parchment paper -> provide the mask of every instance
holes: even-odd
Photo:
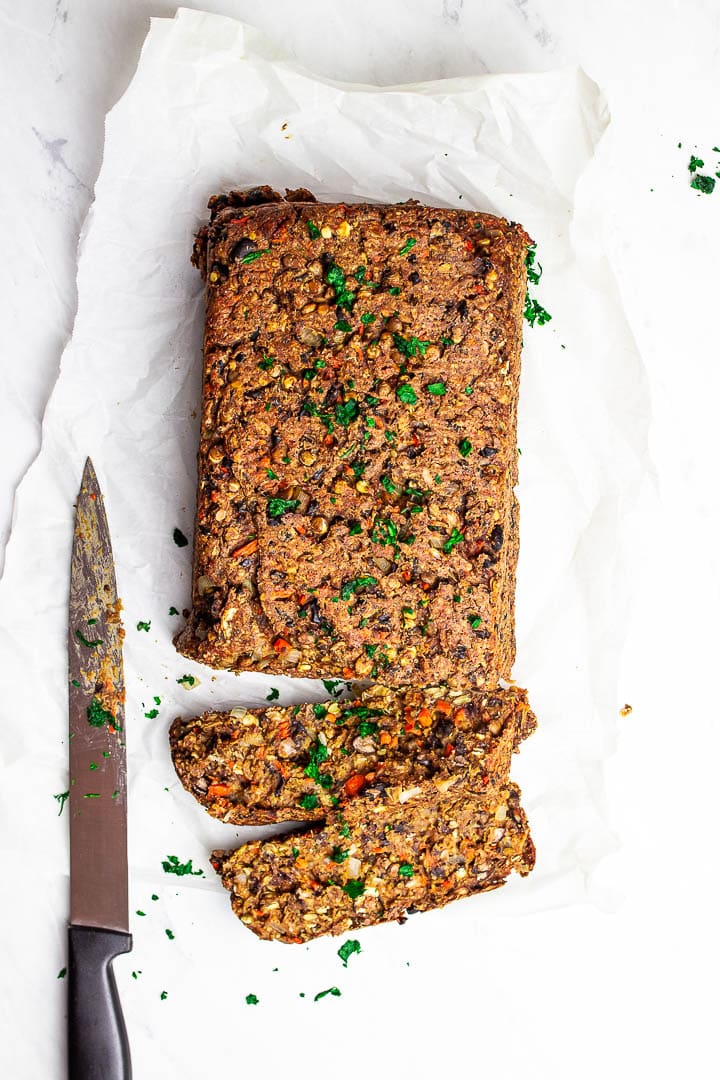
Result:
[[[337,85],[301,70],[256,31],[230,19],[184,10],[173,20],[154,20],[133,83],[107,120],[104,162],[79,248],[77,320],[45,418],[41,453],[21,486],[0,595],[0,638],[3,646],[0,815],[14,824],[2,858],[32,873],[32,883],[5,882],[7,904],[19,927],[7,962],[24,965],[23,937],[31,928],[37,947],[22,995],[11,1002],[17,1036],[41,1032],[29,1076],[58,1074],[64,1050],[60,1018],[51,1009],[41,1027],[27,995],[42,995],[63,963],[67,912],[67,822],[51,796],[67,788],[66,610],[73,507],[85,456],[91,454],[104,489],[125,616],[129,762],[131,902],[136,951],[116,964],[139,1076],[200,1076],[210,1026],[251,1029],[258,1040],[244,1043],[243,1074],[261,1059],[278,1070],[288,1059],[273,1026],[281,1014],[287,1036],[317,1029],[319,1010],[331,1008],[338,1031],[377,1001],[377,982],[403,999],[459,972],[446,957],[509,932],[507,919],[570,903],[608,900],[593,885],[592,871],[615,842],[604,818],[602,766],[615,741],[616,671],[629,592],[618,537],[624,511],[632,504],[647,466],[648,405],[643,373],[602,248],[602,190],[593,156],[610,118],[598,87],[576,68],[536,75],[488,76],[389,88]],[[237,830],[211,820],[177,784],[165,735],[173,717],[223,705],[263,703],[272,685],[286,702],[326,697],[321,685],[253,675],[217,674],[177,657],[170,640],[189,601],[191,548],[174,546],[173,529],[192,536],[204,289],[188,257],[210,193],[256,183],[309,188],[320,198],[393,202],[413,197],[431,205],[489,210],[522,222],[536,241],[544,275],[534,294],[553,316],[549,325],[526,327],[520,409],[521,552],[517,596],[518,656],[514,677],[529,690],[541,727],[514,764],[539,852],[533,876],[427,916],[357,935],[364,949],[345,972],[335,954],[340,941],[325,939],[304,949],[257,942],[231,915],[228,900],[206,860],[208,851],[263,831]],[[441,1050],[410,1049],[385,1061],[388,1069],[443,1061]],[[205,876],[171,877],[160,866],[169,854],[192,860]],[[364,1062],[343,1056],[344,1077],[366,1075]],[[344,997],[312,1003],[315,991],[341,985]],[[340,1035],[322,1027],[327,1045],[342,1054]],[[187,672],[200,680],[189,692],[176,681]],[[248,992],[258,993],[265,1010],[244,1005]],[[296,1062],[294,1075],[315,1074]]]

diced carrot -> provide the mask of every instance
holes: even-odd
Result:
[[[436,702],[434,706],[435,710],[445,715],[452,715],[452,706],[446,699],[441,699]]]
[[[417,715],[417,720],[423,727],[428,728],[432,725],[433,722],[431,713],[426,707],[422,707]]]
[[[288,737],[290,733],[290,719],[285,719],[278,725],[277,734],[277,739],[284,739]]]
[[[280,655],[291,648],[290,642],[280,636],[273,641],[272,646],[275,651]]]
[[[359,793],[367,784],[367,780],[365,776],[361,774],[354,774],[353,776],[349,777],[344,786],[345,791],[348,797],[353,797]]]
[[[415,724],[416,722],[414,718],[410,718],[405,720],[404,728],[405,732],[415,732]]]
[[[465,708],[460,707],[454,712],[453,720],[456,726],[461,726],[464,721],[465,721],[467,716]]]
[[[346,666],[343,670],[343,677],[347,679],[351,679],[355,677],[355,673],[352,668]]]
[[[386,731],[382,731],[379,735],[379,741],[381,745],[387,745],[391,742],[391,738],[390,734]]]
[[[255,553],[258,549],[258,541],[257,536],[246,541],[231,552],[231,557],[236,558],[243,558]]]
[[[230,219],[230,224],[241,225],[246,224],[249,220],[249,216],[242,216],[244,217]]]
[[[208,788],[208,796],[211,798],[224,797],[230,794],[230,786],[225,783],[213,783]]]

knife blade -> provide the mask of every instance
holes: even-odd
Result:
[[[127,788],[122,627],[110,535],[101,492],[92,462],[87,458],[77,501],[71,563],[68,635],[70,800],[70,884],[68,1052],[70,1080],[127,1080],[131,1075],[127,1037],[111,965],[114,956],[130,951],[127,854]]]

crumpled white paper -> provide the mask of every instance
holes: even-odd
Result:
[[[6,963],[26,966],[27,935],[33,933],[35,959],[12,1006],[17,1038],[31,1038],[36,1049],[26,1076],[59,1075],[64,1048],[60,1010],[50,1011],[38,1042],[38,1017],[26,994],[44,998],[64,958],[68,860],[67,822],[51,796],[67,787],[66,611],[73,508],[85,456],[91,454],[105,494],[127,631],[125,652],[129,757],[131,904],[135,951],[115,964],[139,1076],[198,1077],[215,1057],[211,1032],[253,1028],[238,1065],[245,1074],[262,1059],[267,1076],[286,1066],[289,1041],[323,1022],[313,1010],[334,1009],[332,1024],[321,1029],[330,1057],[341,1053],[345,1078],[365,1076],[367,1061],[344,1054],[343,1032],[387,993],[407,1002],[445,977],[448,960],[473,940],[488,958],[495,937],[509,934],[507,917],[594,898],[591,871],[614,843],[604,817],[602,766],[615,741],[615,680],[628,590],[617,533],[645,472],[649,410],[643,373],[603,251],[600,184],[591,159],[609,119],[598,87],[577,68],[536,75],[488,76],[389,88],[337,85],[297,68],[254,29],[226,18],[184,10],[173,20],[154,20],[133,83],[108,118],[104,162],[80,245],[77,320],[45,418],[41,454],[21,485],[0,595],[0,634],[3,645],[0,816],[15,826],[3,852],[4,861],[32,872],[32,888],[6,887],[6,910],[19,930]],[[204,289],[188,258],[211,193],[258,183],[311,189],[321,200],[405,201],[492,211],[522,222],[536,241],[544,275],[534,294],[553,316],[548,326],[526,327],[520,409],[521,551],[517,595],[518,651],[515,678],[528,689],[541,726],[514,764],[539,852],[534,875],[428,916],[361,933],[363,952],[344,972],[330,938],[302,949],[259,942],[232,917],[227,897],[206,862],[209,849],[270,830],[237,830],[210,819],[177,784],[165,735],[174,716],[230,704],[262,704],[271,685],[281,688],[281,703],[325,697],[321,684],[214,672],[179,658],[170,642],[189,600],[191,549],[173,545],[173,528],[192,536]],[[387,1070],[421,1064],[424,1076],[454,1059],[441,1044],[387,1052]],[[168,853],[191,859],[206,875],[173,879],[160,869]],[[473,1030],[473,1002],[460,998],[452,1004],[459,1029]],[[344,997],[312,1004],[313,994],[337,983]],[[187,672],[200,680],[190,692],[176,681]],[[315,1075],[310,1060],[293,1066],[294,1075]],[[248,1009],[243,998],[251,991],[266,1008]],[[288,1045],[273,1032],[281,1015]]]

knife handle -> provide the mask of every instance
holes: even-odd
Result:
[[[131,1064],[126,1030],[111,964],[113,958],[132,949],[132,938],[130,934],[105,929],[71,925],[69,929],[68,994],[68,1080],[131,1080]]]

